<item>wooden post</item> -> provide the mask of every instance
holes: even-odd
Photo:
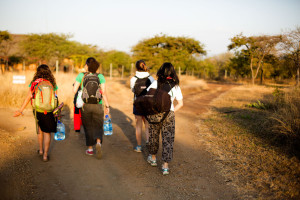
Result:
[[[58,73],[58,66],[59,62],[60,61],[56,60],[56,76]]]
[[[124,70],[124,65],[122,65],[122,75],[121,76],[123,80]]]
[[[227,79],[227,70],[225,68],[225,75],[224,79]]]
[[[181,68],[179,66],[179,69],[178,74],[180,80],[181,72]]]
[[[110,80],[112,77],[112,63],[110,63]]]
[[[23,60],[23,71],[25,71],[25,60]]]

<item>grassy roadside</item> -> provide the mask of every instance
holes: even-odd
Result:
[[[20,108],[24,100],[27,95],[29,89],[29,85],[34,75],[34,71],[27,71],[26,73],[22,72],[16,73],[8,72],[0,76],[1,87],[0,94],[1,95],[0,102],[0,108]],[[71,109],[73,106],[73,97],[74,97],[72,89],[73,88],[72,84],[74,83],[77,74],[65,73],[59,73],[57,76],[54,71],[54,75],[58,86],[58,97],[60,102],[64,102],[67,108],[68,105]],[[12,84],[14,75],[25,75],[26,79],[25,84]],[[27,107],[27,109],[31,109],[30,102]]]
[[[270,110],[253,108],[245,105],[251,105],[251,103],[265,100],[272,95],[274,88],[269,88],[261,86],[249,87],[251,86],[240,86],[232,89],[215,100],[210,105],[214,108],[199,122],[199,132],[209,151],[217,156],[216,162],[222,173],[228,182],[236,186],[242,196],[246,199],[300,199],[300,163],[299,158],[288,152],[284,146],[277,145],[279,139],[270,133],[270,118],[273,114]]]

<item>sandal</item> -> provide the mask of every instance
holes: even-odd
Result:
[[[40,150],[37,150],[37,154],[40,156],[43,156],[43,153],[40,153]]]
[[[48,155],[46,159],[44,158],[43,157],[43,162],[47,162],[51,159],[50,158]]]

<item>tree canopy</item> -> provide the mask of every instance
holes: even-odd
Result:
[[[204,50],[204,46],[198,41],[194,39],[185,37],[174,37],[164,35],[160,36],[156,36],[152,38],[143,40],[136,45],[132,48],[133,56],[135,60],[144,59],[150,67],[156,69],[160,67],[164,62],[169,62],[173,63],[173,65],[182,67],[184,71],[189,61],[195,59],[195,56],[200,55],[206,55],[206,51]]]
[[[231,39],[231,43],[228,47],[229,50],[235,49],[236,51],[241,53],[248,57],[249,57],[251,73],[252,77],[252,83],[254,84],[259,71],[262,66],[264,59],[267,55],[271,54],[277,44],[282,41],[282,37],[281,35],[271,36],[261,35],[263,36],[252,36],[248,37],[244,36],[241,34],[240,34],[232,38]]]

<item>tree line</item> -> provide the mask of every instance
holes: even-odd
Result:
[[[5,64],[6,68],[10,65],[23,62],[30,63],[38,63],[45,62],[50,66],[54,66],[56,62],[63,63],[66,58],[70,61],[75,68],[82,68],[86,59],[91,56],[100,61],[103,70],[109,70],[111,63],[114,63],[114,69],[130,72],[132,63],[140,59],[144,59],[150,67],[154,70],[158,69],[163,62],[172,62],[177,69],[180,69],[182,74],[188,74],[197,76],[202,78],[217,79],[222,79],[231,78],[237,80],[243,78],[251,78],[253,85],[258,78],[262,84],[264,78],[273,79],[275,80],[297,78],[299,84],[300,50],[299,51],[300,40],[300,27],[296,27],[294,30],[290,30],[280,35],[272,35],[246,36],[239,34],[231,38],[228,47],[228,52],[207,58],[205,47],[201,42],[189,37],[175,37],[164,35],[157,35],[151,38],[142,40],[132,47],[131,54],[125,52],[113,50],[109,51],[105,51],[94,45],[84,44],[71,40],[72,35],[51,33],[45,34],[35,34],[23,35],[21,40],[14,39],[14,35],[6,31],[0,31],[0,52],[1,64]]]

